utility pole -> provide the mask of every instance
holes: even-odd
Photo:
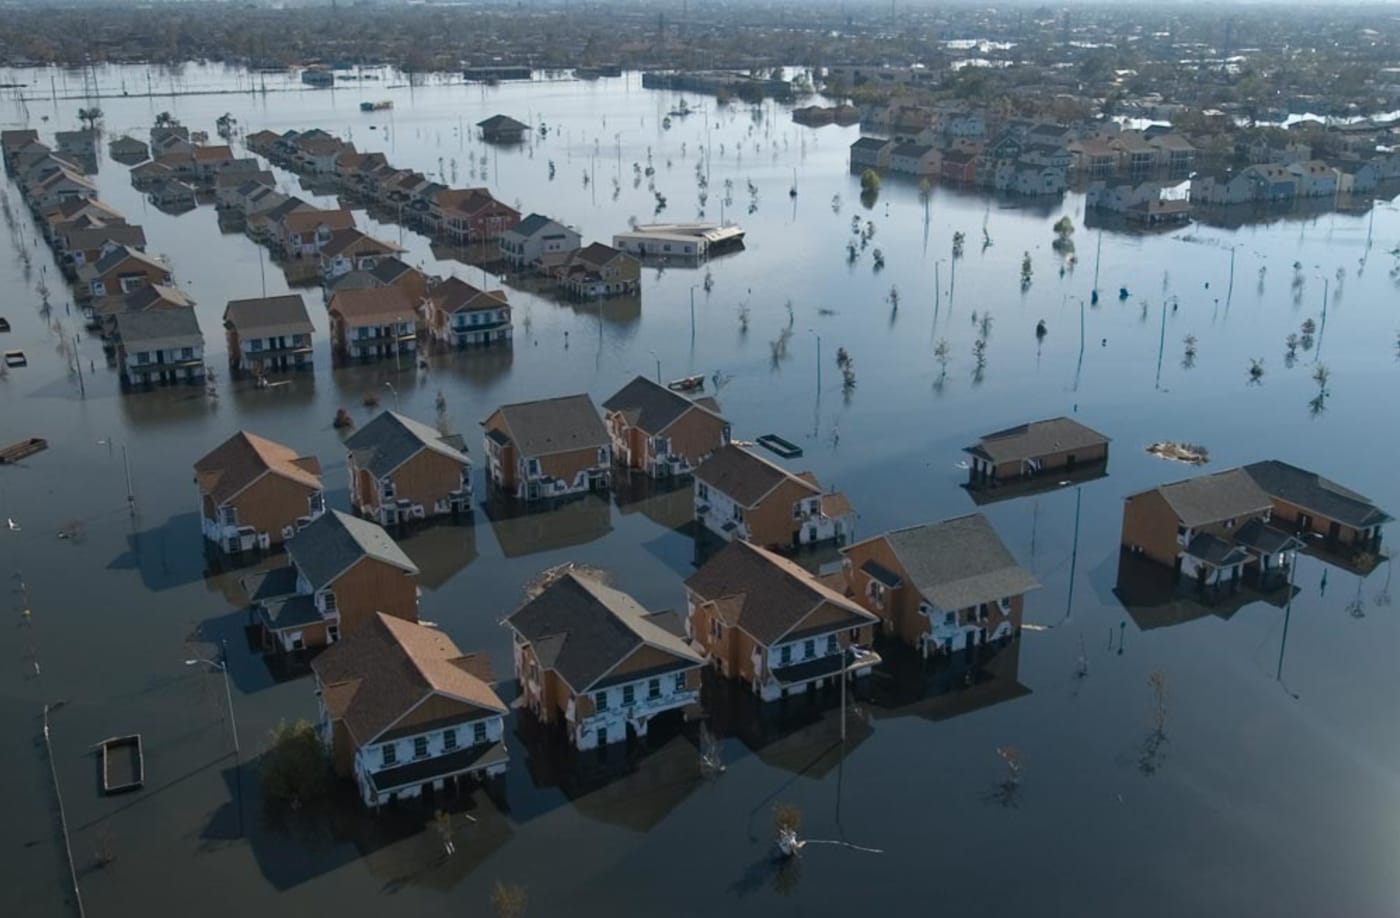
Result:
[[[127,447],[124,442],[122,449],[124,469],[128,504],[130,514],[134,517],[136,513],[136,504],[134,496]]]

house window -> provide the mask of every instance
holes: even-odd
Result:
[[[259,338],[254,338],[249,341],[250,348],[249,346],[250,351],[255,353],[261,351],[263,348],[263,340]]]
[[[538,459],[532,458],[527,460],[527,469],[530,476],[539,476],[541,473],[541,468]]]
[[[144,365],[150,363],[150,356],[148,352],[139,352],[136,356],[136,363],[139,365]]]
[[[606,465],[609,461],[608,447],[600,447],[597,452],[597,461],[599,465]]]
[[[832,634],[833,635],[828,635],[826,643],[826,653],[829,655],[838,653],[838,639],[836,635]]]
[[[381,747],[381,763],[383,767],[388,767],[394,765],[397,761],[397,753],[395,744],[388,744]]]
[[[335,612],[337,608],[336,598],[334,593],[328,591],[323,594],[323,607],[327,613]]]
[[[418,736],[413,739],[414,753],[416,759],[428,756],[428,740],[426,736]]]
[[[608,710],[608,696],[606,691],[596,692],[594,697],[597,710],[601,712]]]
[[[1225,521],[1225,528],[1230,529],[1234,528],[1236,521],[1233,517]]]
[[[785,645],[780,648],[780,665],[788,665],[791,661],[791,645]]]
[[[944,623],[947,625],[954,625],[956,622],[956,612],[949,612],[945,614]]]
[[[478,745],[487,741],[487,727],[485,721],[478,721],[473,726],[473,742]]]
[[[630,685],[627,685],[623,687],[622,693],[623,705],[628,706],[633,705],[635,696],[634,686]]]
[[[193,359],[193,349],[191,348],[187,347],[182,349],[181,354],[181,360],[189,360]]]
[[[696,488],[698,497],[703,500],[709,500],[709,490],[707,485],[702,482],[697,482]]]
[[[743,521],[743,509],[735,504],[732,512],[732,516],[734,520],[741,522]]]
[[[803,650],[803,655],[805,659],[809,659],[815,656],[815,639],[808,639],[804,641]]]
[[[674,691],[679,693],[686,691],[686,677],[685,673],[677,673],[674,678]]]
[[[446,751],[454,750],[457,746],[457,733],[455,728],[451,728],[443,731],[443,749]]]
[[[339,629],[337,625],[332,624],[327,626],[327,637],[328,643],[335,643],[339,638]]]
[[[722,625],[718,619],[712,619],[710,621],[710,627],[711,637],[713,641],[718,641],[722,636]]]
[[[604,727],[600,727],[595,731],[596,745],[602,747],[606,745],[608,741],[607,734],[607,729]]]
[[[648,686],[647,697],[650,699],[655,699],[660,697],[661,691],[660,678],[653,678],[648,681]]]

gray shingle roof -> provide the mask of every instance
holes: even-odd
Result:
[[[530,213],[508,232],[527,238],[538,232],[554,222],[547,216],[537,213]]]
[[[861,150],[878,151],[884,148],[890,141],[884,139],[871,137],[861,137],[851,144],[851,150]]]
[[[203,341],[195,311],[190,308],[169,308],[122,313],[116,316],[117,334],[123,346],[128,350],[144,348],[151,350],[202,346]]]
[[[1157,490],[1176,514],[1181,524],[1189,528],[1193,528],[1233,518],[1244,517],[1272,509],[1272,500],[1243,469],[1232,469],[1160,486]]]
[[[783,481],[790,479],[815,495],[821,493],[818,487],[745,449],[731,443],[717,450],[696,469],[695,478],[725,495],[745,508],[751,508]]]
[[[1029,459],[1069,450],[1090,448],[1108,443],[1107,437],[1070,418],[1059,417],[1036,421],[984,435],[976,446],[966,447],[964,451],[987,459],[995,463]]]
[[[1244,548],[1207,533],[1200,533],[1193,537],[1186,550],[1189,555],[1212,566],[1221,567],[1237,564],[1247,560],[1248,554]]]
[[[95,266],[96,274],[102,275],[119,266],[124,260],[131,258],[168,272],[168,266],[139,250],[123,245],[115,248],[97,262]]]
[[[1387,522],[1392,518],[1379,508],[1369,499],[1313,472],[1276,460],[1267,460],[1244,466],[1243,471],[1267,494],[1315,514],[1355,528],[1366,528]]]
[[[418,569],[381,526],[333,509],[305,527],[285,544],[288,555],[311,584],[313,591],[322,589],[361,558],[369,557],[417,575]]]
[[[1259,517],[1250,520],[1238,529],[1235,534],[1235,541],[1240,545],[1266,555],[1270,555],[1303,547],[1297,538],[1290,534],[1267,524]]]
[[[281,296],[232,300],[228,302],[224,315],[224,322],[233,326],[243,338],[273,335],[298,334],[310,334],[313,329],[303,298],[299,293]]]
[[[710,411],[707,407],[698,405],[688,398],[644,377],[638,375],[602,404],[606,411],[623,413],[628,418],[628,423],[650,435],[658,434],[693,408],[703,411]]]
[[[921,595],[941,610],[952,611],[1019,595],[1041,586],[1034,577],[1018,564],[983,514],[972,515],[892,531],[881,536],[889,545],[908,579]]]
[[[599,448],[610,444],[610,438],[590,397],[586,393],[501,406],[499,410],[503,417],[511,439],[524,457],[539,456],[591,447]]]
[[[822,605],[831,605],[848,614],[847,623],[839,627],[851,627],[871,623],[875,617],[845,597],[826,586],[792,561],[746,542],[735,541],[729,543],[686,580],[685,585],[704,602],[715,602],[727,623],[741,628],[766,647],[780,640]]]
[[[656,623],[641,605],[629,595],[574,572],[566,573],[507,618],[507,623],[534,647],[540,666],[557,671],[575,692],[582,693],[607,683],[608,673],[634,651],[643,646],[652,646],[675,657],[675,665],[662,671],[702,666],[703,660],[684,640]],[[633,672],[623,682],[642,676]]]
[[[392,411],[385,410],[346,439],[346,445],[354,456],[356,465],[369,470],[376,478],[383,478],[423,450],[427,449],[466,465],[470,461],[463,451],[449,444],[438,430]],[[459,438],[453,437],[454,442],[460,442]]]

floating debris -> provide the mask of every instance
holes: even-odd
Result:
[[[1208,452],[1205,446],[1169,441],[1151,443],[1146,449],[1148,453],[1170,461],[1176,461],[1191,464],[1206,464],[1209,460]]]

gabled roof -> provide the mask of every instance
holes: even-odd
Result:
[[[95,264],[95,270],[97,275],[101,276],[119,267],[130,258],[145,266],[155,268],[164,273],[169,274],[169,267],[162,262],[136,249],[123,245],[112,250]]]
[[[354,216],[349,210],[341,209],[329,210],[310,209],[291,212],[283,216],[280,221],[287,234],[304,234],[313,232],[323,224],[333,231],[353,228],[355,224]]]
[[[580,263],[593,268],[600,268],[624,253],[617,249],[600,242],[593,242],[575,252],[571,260],[575,263]]]
[[[400,259],[395,257],[378,260],[375,266],[369,273],[380,283],[386,285],[391,285],[403,275],[417,270]]]
[[[852,150],[860,150],[879,151],[892,144],[892,141],[883,138],[867,137],[860,137],[850,145]]]
[[[793,631],[820,606],[828,605],[845,614],[847,624],[836,624],[831,627],[853,627],[876,621],[876,617],[818,580],[794,562],[747,542],[735,541],[728,544],[685,581],[685,585],[703,602],[712,602],[726,624],[740,628],[766,647]]]
[[[361,559],[370,558],[414,575],[419,570],[381,526],[336,510],[332,510],[319,517],[286,542],[286,550],[292,561],[311,584],[312,592],[324,588]]]
[[[1110,441],[1106,437],[1067,416],[1031,422],[985,435],[974,446],[966,447],[964,451],[996,463],[1030,459],[1055,453],[1104,445]]]
[[[522,132],[528,129],[528,125],[503,114],[496,114],[478,122],[476,126],[488,132]]]
[[[524,238],[528,238],[551,227],[557,227],[563,229],[569,228],[549,217],[538,213],[532,213],[522,218],[520,222],[505,232]]]
[[[111,296],[100,298],[93,304],[92,309],[95,316],[114,316],[124,312],[132,312],[153,309],[191,308],[196,305],[190,297],[177,287],[161,284],[152,284],[143,286],[124,295]]]
[[[433,287],[427,294],[437,308],[448,314],[491,308],[508,305],[503,291],[494,291],[487,293],[456,277],[451,277]]]
[[[660,625],[635,599],[588,576],[572,571],[564,574],[505,619],[512,629],[534,648],[540,666],[557,672],[574,692],[580,694],[611,684],[607,676],[626,658],[641,647],[652,647],[675,658],[673,663],[644,672],[633,672],[615,681],[629,681],[660,673],[699,667],[705,662],[683,639]]]
[[[1363,529],[1389,522],[1392,518],[1365,496],[1342,486],[1313,472],[1276,460],[1268,460],[1245,465],[1243,470],[1261,490],[1271,497],[1295,505],[1301,509],[1354,528]]]
[[[401,287],[389,286],[357,289],[341,289],[333,294],[328,304],[328,311],[338,314],[349,324],[371,324],[380,322],[411,319],[416,318],[415,308],[408,295]]]
[[[215,162],[233,159],[233,153],[230,147],[226,145],[216,145],[212,146],[196,145],[192,151],[192,155],[195,162]]]
[[[894,554],[907,579],[921,595],[940,610],[952,611],[1023,594],[1040,586],[1033,576],[1018,564],[986,518],[981,513],[895,530],[870,540],[884,540]]]
[[[470,722],[484,716],[505,714],[508,709],[490,685],[474,672],[483,667],[483,655],[464,655],[442,631],[377,612],[363,627],[343,637],[318,656],[311,664],[323,689],[323,699],[332,720],[342,720],[358,746],[370,745],[428,697],[437,694],[462,703],[459,723]]]
[[[695,479],[718,491],[745,508],[752,508],[784,481],[791,481],[812,495],[820,495],[821,489],[812,482],[788,471],[740,446],[729,444],[712,453],[694,472]]]
[[[125,350],[155,350],[202,346],[203,340],[194,309],[174,308],[124,312],[116,316],[117,334]]]
[[[636,427],[649,435],[658,435],[687,412],[693,409],[711,414],[716,414],[707,407],[699,405],[688,398],[642,376],[638,375],[602,404],[605,411],[622,413],[630,426]]]
[[[541,400],[504,405],[496,410],[501,415],[509,436],[523,457],[539,456],[581,449],[605,447],[610,443],[610,438],[590,397],[584,393]]]
[[[460,436],[445,436],[436,429],[387,409],[346,439],[346,446],[354,456],[356,465],[369,470],[376,478],[383,478],[424,449],[429,450],[464,465],[470,463]]]
[[[225,504],[266,473],[274,474],[314,491],[321,490],[320,465],[316,457],[300,457],[291,448],[244,431],[239,431],[195,463],[194,468],[199,487],[211,497],[216,505]]]
[[[372,237],[354,228],[334,229],[330,238],[321,248],[321,254],[334,257],[356,246],[361,254],[367,251],[389,254],[404,251],[401,247]]]
[[[223,319],[226,325],[231,325],[243,337],[261,337],[278,335],[309,334],[314,330],[303,299],[299,293],[280,296],[231,300],[227,304]]]
[[[102,224],[69,230],[63,234],[70,251],[86,251],[90,249],[99,249],[108,242],[139,248],[146,244],[146,238],[142,226],[119,223],[115,224]]]
[[[1176,515],[1181,525],[1191,528],[1263,512],[1272,508],[1272,500],[1243,469],[1232,469],[1158,486],[1154,490],[1163,497]]]

